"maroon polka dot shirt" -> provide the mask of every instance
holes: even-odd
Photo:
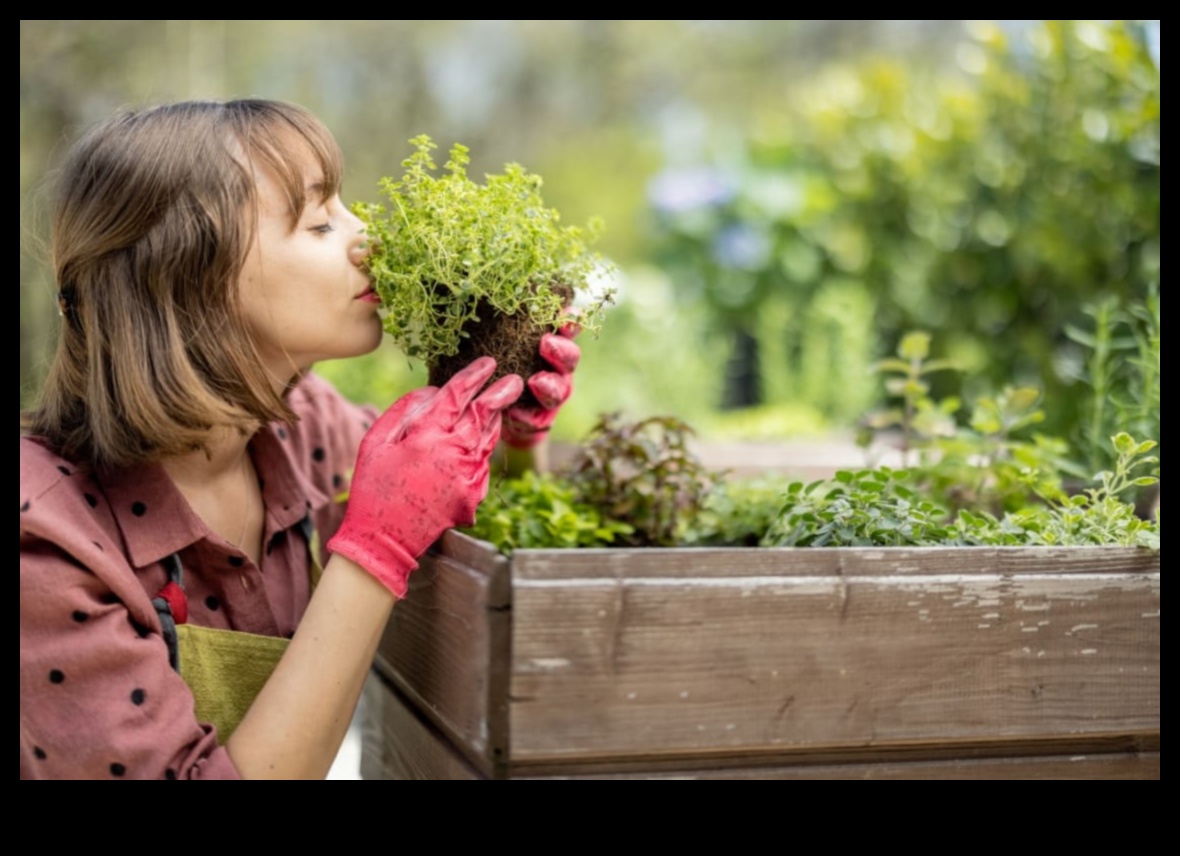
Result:
[[[182,559],[191,624],[283,637],[293,635],[310,597],[307,545],[301,524],[309,514],[324,544],[340,523],[344,508],[336,499],[347,487],[361,437],[377,413],[348,403],[326,381],[309,375],[290,393],[289,402],[300,420],[292,426],[271,426],[255,435],[249,449],[260,478],[266,511],[263,558],[259,566],[203,524],[158,464],[102,475],[85,474],[32,437],[20,440],[20,779],[227,779],[239,777],[213,727],[195,720],[192,695],[170,664],[151,598],[168,582],[163,560],[175,553]]]

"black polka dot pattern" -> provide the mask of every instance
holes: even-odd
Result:
[[[80,611],[74,611],[72,614],[72,619],[75,623],[82,624],[87,622],[90,617],[86,612]]]
[[[165,780],[170,781],[176,781],[178,777],[176,771],[169,769],[165,771]]]
[[[48,678],[51,684],[60,685],[65,682],[65,674],[59,670],[52,670],[49,674]]]
[[[20,513],[22,514],[26,513],[30,510],[31,504],[28,502],[24,502],[20,507]]]
[[[68,477],[72,475],[71,471],[67,467],[63,466],[58,466],[57,468],[59,472]]]
[[[34,747],[34,757],[40,761],[44,761],[48,759],[48,755],[42,748],[38,747]]]
[[[85,501],[92,509],[97,507],[99,503],[97,497],[87,492],[84,496]]]
[[[228,560],[229,565],[233,568],[238,569],[242,568],[244,566],[245,562],[243,558],[239,556],[230,556]]]
[[[138,707],[143,705],[146,700],[146,692],[142,689],[137,689],[132,692],[130,697],[132,704]]]
[[[343,477],[339,474],[335,474],[332,480],[333,488],[337,490],[341,489],[344,485],[344,481]]]
[[[220,608],[220,602],[218,598],[214,596],[210,596],[205,599],[205,604],[207,609],[214,612],[218,611]]]
[[[91,541],[92,545],[97,548],[100,552],[103,551],[103,547],[100,543],[96,541]]]
[[[115,763],[110,765],[110,775],[116,778],[123,778],[126,774],[126,769],[123,764]]]
[[[279,428],[277,431],[277,435],[280,440],[286,441],[288,437],[287,431],[283,428]]]
[[[131,508],[132,514],[137,517],[142,517],[146,515],[147,511],[147,506],[141,502],[135,502]]]
[[[313,460],[317,463],[321,463],[325,460],[326,456],[325,449],[318,447],[313,450],[312,455]]]

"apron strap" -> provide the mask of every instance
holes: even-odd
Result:
[[[176,671],[180,671],[177,625],[188,623],[188,602],[183,587],[183,568],[178,554],[172,554],[164,559],[162,563],[168,574],[169,581],[152,601],[161,625],[162,634],[167,646],[170,666]]]

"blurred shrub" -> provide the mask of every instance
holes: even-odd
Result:
[[[979,393],[1017,382],[1041,386],[1056,408],[1047,415],[1046,431],[1073,435],[1081,416],[1080,381],[1085,354],[1064,332],[1089,302],[1108,294],[1133,305],[1143,302],[1160,273],[1160,74],[1138,24],[1053,21],[1029,30],[1027,44],[1010,44],[1000,29],[978,24],[957,53],[964,77],[926,75],[915,67],[884,61],[831,69],[798,90],[798,98],[769,106],[755,131],[705,166],[664,171],[650,183],[649,197],[660,262],[675,280],[677,297],[706,305],[711,328],[731,337],[736,361],[751,364],[728,374],[744,386],[729,404],[802,398],[837,420],[859,412],[873,394],[869,368],[876,355],[894,352],[906,329],[936,330],[946,352],[981,388],[960,391],[956,375],[934,380],[939,395]]]

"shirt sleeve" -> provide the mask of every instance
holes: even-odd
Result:
[[[212,728],[197,724],[191,692],[169,664],[166,646],[143,612],[151,603],[139,587],[142,603],[125,603],[139,585],[133,578],[119,596],[108,582],[112,570],[99,561],[91,568],[76,554],[85,552],[74,544],[69,548],[26,532],[27,516],[22,516],[20,573],[20,779],[236,779],[240,776]]]

